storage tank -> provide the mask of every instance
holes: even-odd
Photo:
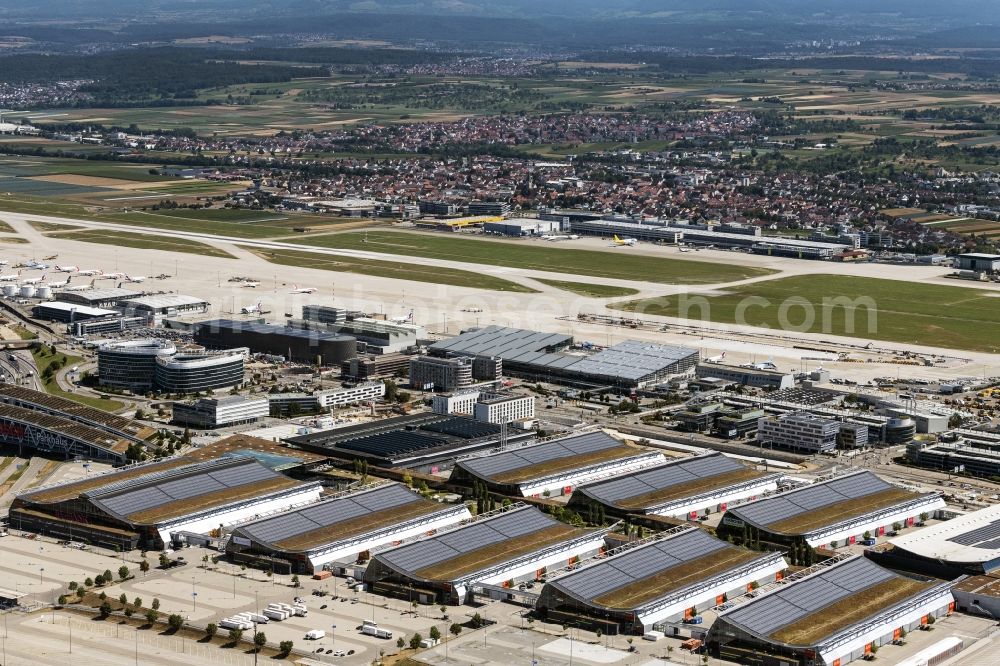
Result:
[[[3,285],[3,295],[7,297],[13,297],[17,296],[19,289],[17,285],[11,284]]]
[[[51,286],[44,285],[39,287],[36,292],[36,298],[43,299],[47,300],[52,298],[53,294]]]
[[[36,287],[32,285],[24,285],[20,287],[20,296],[24,298],[34,298],[36,291]]]

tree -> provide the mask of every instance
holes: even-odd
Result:
[[[99,587],[104,585],[106,580],[104,576],[100,574],[96,576],[94,580],[94,584]]]
[[[450,627],[449,630],[452,635],[456,637],[462,632],[463,628],[461,624],[457,623],[453,623]]]
[[[218,629],[218,625],[214,623],[210,623],[206,625],[205,630],[206,637],[210,642],[217,633]]]
[[[144,575],[149,571],[150,567],[149,562],[144,558],[139,565],[140,570]]]
[[[92,587],[94,584],[94,580],[89,577],[85,579],[84,584],[87,587]]]
[[[57,602],[59,606],[64,606],[67,602],[67,595],[63,594],[64,595],[59,595]]]
[[[105,600],[99,607],[99,613],[101,618],[105,619],[111,615],[112,609],[111,603]]]
[[[130,571],[128,567],[123,565],[118,568],[118,575],[120,579],[124,581],[129,577]]]
[[[296,574],[291,577],[291,582],[293,587],[295,588],[299,588],[300,586],[300,582],[299,578],[297,574]]]
[[[110,569],[106,569],[103,573],[103,579],[109,584],[114,580],[113,575]]]
[[[126,606],[123,611],[124,614],[126,618],[130,618],[133,616],[134,612],[132,608]]]
[[[159,554],[159,566],[165,568],[169,566],[171,562],[170,558],[169,558],[165,552]]]
[[[171,614],[168,618],[168,624],[169,628],[175,632],[181,629],[183,625],[183,617],[178,614]]]
[[[133,606],[137,609],[141,608],[143,604],[142,598],[137,596],[133,601]]]
[[[235,628],[229,630],[228,636],[231,643],[236,644],[241,640],[243,631],[242,629]]]
[[[119,596],[119,603],[123,605],[123,606],[127,604],[128,602],[127,594],[123,593]]]
[[[289,640],[279,642],[279,654],[286,656],[292,651],[293,647],[293,641]]]
[[[72,581],[68,584],[68,588],[71,592],[72,591],[76,590],[78,588],[78,584],[76,581]]]
[[[254,634],[253,641],[255,647],[255,651],[259,652],[262,647],[264,647],[267,641],[266,636],[263,632],[258,631]]]
[[[152,609],[148,609],[145,614],[145,617],[149,625],[154,625],[158,617],[158,613]]]
[[[397,648],[401,649],[405,647],[405,643],[404,639],[401,637],[399,638],[398,638],[396,643],[397,647]]]
[[[473,615],[471,619],[470,624],[472,628],[477,629],[482,627],[484,623],[483,624],[483,619],[478,612]]]
[[[159,609],[160,607],[160,602],[158,598],[154,598],[151,604],[151,609],[155,611]]]
[[[441,632],[436,626],[432,626],[429,632],[429,637],[433,640],[438,642],[441,638]]]
[[[85,588],[81,586],[76,589],[76,594],[78,598],[82,599],[86,594],[86,590]]]
[[[412,649],[418,649],[423,638],[421,634],[418,632],[414,633],[409,642],[409,647]]]

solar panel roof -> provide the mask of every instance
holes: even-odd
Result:
[[[836,502],[860,498],[894,488],[890,484],[868,471],[837,478],[757,501],[732,509],[733,512],[755,524],[762,526],[771,525],[806,512],[812,511]]]
[[[464,527],[387,551],[377,556],[396,569],[403,572],[410,573],[453,559],[463,554],[527,534],[561,524],[553,518],[534,508],[529,507],[504,513],[492,518],[473,523]]]
[[[622,446],[620,442],[602,432],[595,432],[551,441],[515,450],[463,461],[462,465],[476,474],[485,478],[552,460],[571,457]]]
[[[573,572],[555,580],[551,584],[586,602],[590,602],[603,595],[635,582],[715,552],[736,548],[699,529],[693,529],[672,537],[630,550],[622,554]]]
[[[375,512],[402,506],[420,500],[413,492],[398,484],[392,484],[361,493],[330,499],[293,511],[242,526],[240,529],[251,538],[266,543],[274,543]]]
[[[714,454],[674,461],[629,475],[585,486],[582,491],[586,494],[606,504],[613,505],[624,500],[660,490],[698,479],[721,475],[746,468],[738,462],[720,454]]]
[[[980,527],[947,539],[949,541],[966,546],[972,546],[983,549],[995,549],[1000,548],[1000,518]]]
[[[772,593],[753,600],[725,614],[725,620],[740,625],[752,633],[766,636],[842,599],[870,588],[882,582],[897,577],[891,572],[882,568],[863,557],[858,557],[830,567],[823,572],[790,584]]]
[[[114,514],[125,517],[158,507],[225,490],[285,477],[252,459],[239,459],[227,461],[214,461],[186,466],[113,484],[88,495],[94,503]]]

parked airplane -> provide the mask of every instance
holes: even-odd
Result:
[[[146,276],[130,276],[126,274],[125,278],[127,282],[134,283],[140,283],[146,280]]]
[[[638,240],[634,238],[628,238],[622,239],[615,235],[614,234],[613,241],[615,246],[633,246],[637,244]]]
[[[48,264],[32,259],[25,263],[25,267],[30,269],[43,270],[48,269]]]
[[[100,272],[101,277],[105,279],[116,280],[123,279],[127,277],[125,273],[120,272],[110,273],[105,274]]]
[[[685,247],[681,246],[678,250],[682,253],[690,252],[690,248]]]
[[[79,267],[71,265],[65,266],[60,266],[58,265],[54,268],[59,272],[63,272],[68,273],[75,272],[79,271]]]
[[[724,352],[720,355],[714,356],[706,359],[706,362],[711,363],[720,363],[724,360],[726,356],[726,352]]]
[[[241,287],[246,288],[254,288],[258,287],[260,283],[258,282],[245,281],[241,283]]]
[[[64,291],[84,291],[93,288],[95,280],[93,280],[89,283],[83,284],[77,284],[65,287]]]
[[[68,286],[72,277],[72,276],[61,282],[48,282],[45,286],[52,288],[58,289],[59,288],[63,288]]]
[[[44,257],[44,260],[49,261],[55,260],[58,258],[58,254],[56,254],[46,257]]]
[[[20,270],[16,273],[3,275],[0,275],[0,282],[4,282],[15,281],[19,279],[20,275]]]
[[[415,311],[411,310],[405,317],[395,317],[390,320],[394,323],[400,324],[411,323],[413,320]]]
[[[290,293],[295,294],[309,294],[314,293],[318,289],[311,287],[299,287],[294,284]]]
[[[46,277],[46,274],[43,274],[41,277],[26,279],[22,281],[22,285],[31,285],[38,284],[44,281]]]
[[[89,269],[81,270],[77,269],[78,275],[88,276],[92,276],[101,275],[102,271],[98,269]]]
[[[241,314],[247,315],[254,314],[263,314],[262,303],[258,302],[257,304],[250,306],[246,306],[241,308]]]

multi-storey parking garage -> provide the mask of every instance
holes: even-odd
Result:
[[[469,510],[463,505],[442,504],[424,499],[401,484],[392,483],[348,492],[314,504],[243,525],[234,530],[227,544],[227,552],[235,561],[264,560],[281,565],[274,570],[296,573],[311,573],[335,562],[366,560],[371,549],[426,534],[470,518]]]
[[[459,461],[451,477],[451,482],[470,485],[476,480],[483,482],[493,491],[508,495],[532,497],[569,494],[579,485],[639,470],[663,462],[664,458],[661,453],[627,445],[602,432],[593,432],[554,440],[534,445],[484,456],[474,457]]]
[[[608,515],[640,514],[695,518],[703,511],[726,510],[729,506],[776,490],[780,475],[758,471],[719,453],[710,453],[689,458],[676,460],[629,475],[580,487],[573,494],[569,505],[582,511],[595,504],[602,506]]]
[[[541,578],[548,567],[559,567],[597,553],[604,545],[603,532],[578,529],[562,523],[532,507],[522,504],[516,505],[478,516],[471,522],[375,555],[365,572],[365,580],[378,592],[418,600],[424,603],[463,603],[471,598],[471,589],[474,584],[508,587],[521,581]]]
[[[625,546],[565,574],[548,580],[537,603],[537,610],[553,622],[595,625],[605,633],[642,633],[660,622],[690,618],[698,612],[721,604],[731,595],[739,596],[755,585],[770,583],[782,575],[787,565],[780,553],[763,553],[746,550],[716,539],[703,530],[692,526],[682,526]]]
[[[30,491],[16,497],[9,514],[10,525],[16,529],[37,532],[59,538],[124,549],[159,550],[170,542],[172,532],[206,533],[222,526],[317,500],[320,493],[320,484],[298,482],[271,469],[252,457],[241,456],[197,463],[183,457],[118,470],[77,481]]]
[[[834,548],[854,543],[864,535],[879,536],[894,525],[910,526],[924,515],[931,516],[946,505],[938,493],[919,494],[893,485],[866,470],[855,472],[779,494],[727,510],[718,529],[719,536],[740,543],[769,543],[780,546],[789,546],[803,542],[812,547],[827,545]]]
[[[902,577],[859,556],[837,557],[778,582],[735,600],[734,607],[721,613],[707,635],[709,650],[715,655],[733,662],[755,666],[786,663],[819,666],[842,666],[854,660],[873,656],[878,647],[900,638],[903,632],[928,624],[931,618],[947,614],[955,608],[949,583],[928,582]]]

